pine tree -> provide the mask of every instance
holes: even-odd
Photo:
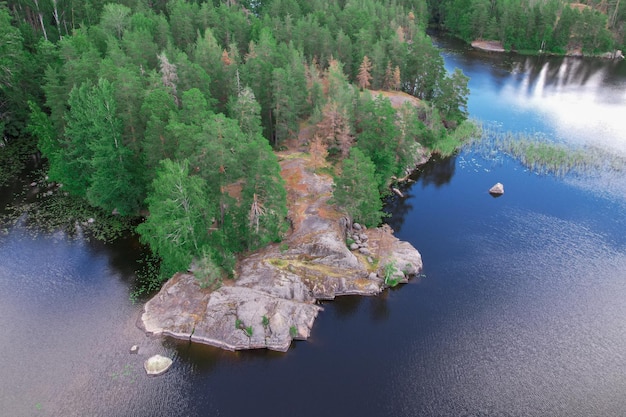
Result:
[[[188,161],[175,162],[165,158],[160,164],[156,177],[152,183],[152,189],[146,200],[150,214],[146,221],[136,228],[143,242],[149,244],[151,248],[161,259],[161,276],[167,278],[176,272],[188,270],[193,258],[202,254],[209,226],[207,222],[213,217],[212,206],[205,192],[206,184],[202,178],[189,175],[189,166]]]
[[[393,78],[394,74],[393,68],[390,60],[389,62],[388,60],[387,64],[383,81],[383,89],[386,90],[393,90],[394,80]]]
[[[164,52],[158,55],[161,77],[162,84],[169,90],[177,106],[181,105],[180,104],[180,100],[178,95],[177,86],[178,76],[176,66],[170,62]]]
[[[332,201],[344,210],[350,219],[350,221],[357,221],[364,224],[369,227],[379,225],[384,214],[382,210],[382,202],[378,190],[374,163],[357,148],[350,149],[350,157],[343,161],[342,166],[341,174],[335,178],[335,186]]]
[[[402,85],[400,68],[401,67],[397,66],[394,69],[393,76],[392,89],[396,91],[400,90]]]
[[[309,144],[309,151],[311,158],[311,163],[314,169],[322,168],[326,163],[326,158],[328,154],[328,150],[321,137],[316,134]]]
[[[262,131],[260,114],[261,110],[260,106],[256,100],[253,91],[248,87],[244,87],[234,100],[232,97],[228,107],[230,117],[236,119],[239,123],[239,127],[243,133],[251,137],[256,137],[261,135]]]
[[[357,75],[358,84],[361,90],[369,88],[372,78],[371,73],[372,65],[367,55],[365,55],[361,64],[359,68],[358,77]]]

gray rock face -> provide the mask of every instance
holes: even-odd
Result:
[[[291,158],[281,162],[282,170],[289,186],[290,174],[297,171],[298,185],[289,190],[290,210],[293,229],[284,241],[290,249],[281,252],[279,245],[270,246],[254,253],[240,262],[237,268],[238,280],[226,281],[222,287],[213,291],[201,288],[193,275],[180,273],[171,278],[154,298],[145,304],[140,325],[149,333],[167,335],[232,350],[263,348],[285,352],[293,339],[307,339],[321,307],[314,303],[320,299],[332,299],[340,295],[376,295],[385,288],[384,275],[373,266],[392,262],[396,267],[399,281],[404,282],[421,271],[422,263],[420,253],[408,243],[400,241],[393,236],[389,227],[369,229],[359,226],[358,239],[368,244],[366,251],[358,244],[354,253],[345,245],[346,225],[340,213],[327,204],[332,192],[332,178],[314,174],[306,168],[306,159]]]

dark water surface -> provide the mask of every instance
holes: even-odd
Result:
[[[561,178],[534,174],[503,154],[487,159],[466,150],[453,158],[432,161],[418,173],[405,201],[392,201],[389,206],[394,215],[389,222],[402,238],[409,240],[423,253],[426,276],[374,298],[349,297],[324,304],[309,341],[296,343],[286,354],[262,351],[233,353],[179,341],[148,338],[135,326],[141,307],[129,301],[138,246],[131,238],[109,246],[68,237],[60,233],[34,235],[18,224],[0,238],[0,415],[13,416],[520,416],[626,416],[626,178],[620,173],[599,173]],[[554,58],[529,58],[478,53],[440,39],[448,67],[459,66],[471,77],[470,115],[505,130],[538,132],[555,141],[596,146],[616,155],[626,152],[626,65],[607,61]],[[159,378],[146,377],[141,362],[153,353],[169,354],[175,361],[172,369]],[[504,182],[506,194],[494,200],[486,191],[496,181]],[[131,345],[140,344],[140,354],[131,356],[128,351]],[[0,201],[4,206],[10,194],[2,189]]]

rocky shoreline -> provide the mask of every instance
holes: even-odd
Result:
[[[180,273],[171,278],[154,297],[145,304],[139,324],[148,333],[175,337],[231,350],[263,348],[286,352],[293,339],[308,339],[315,319],[322,308],[316,301],[332,299],[341,295],[376,295],[389,286],[405,282],[422,271],[422,261],[419,252],[409,243],[398,240],[388,226],[368,229],[357,224],[351,225],[328,201],[332,194],[332,177],[316,174],[310,166],[308,156],[300,153],[280,154],[282,174],[287,183],[289,212],[293,227],[282,243],[272,245],[249,255],[238,264],[236,280],[228,281],[220,288],[213,291],[202,288],[192,274]]]

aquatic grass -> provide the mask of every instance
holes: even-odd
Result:
[[[571,174],[583,175],[600,171],[619,172],[626,170],[626,157],[612,153],[598,147],[590,146],[577,146],[561,142],[556,142],[542,133],[515,132],[503,132],[495,127],[482,128],[482,135],[466,145],[465,149],[478,153],[486,159],[491,160],[497,158],[499,153],[505,154],[520,162],[524,166],[534,173],[559,176]]]
[[[114,372],[110,374],[111,380],[124,380],[130,383],[136,382],[137,372],[133,365],[127,364],[118,372]]]
[[[137,262],[139,266],[135,272],[136,276],[134,287],[129,296],[130,300],[134,304],[140,300],[147,298],[158,291],[166,280],[160,275],[160,259],[146,248],[142,256]]]
[[[51,233],[62,230],[69,238],[82,238],[86,240],[94,239],[106,242],[110,242],[126,235],[134,229],[135,219],[107,213],[100,209],[90,206],[85,200],[68,194],[54,184],[47,184],[44,179],[37,181],[40,191],[32,198],[15,199],[15,203],[5,208],[0,218],[0,229],[6,230],[8,226],[15,225],[18,221],[23,220],[23,226],[34,236],[40,233]],[[28,192],[26,188],[21,195],[25,197]]]

